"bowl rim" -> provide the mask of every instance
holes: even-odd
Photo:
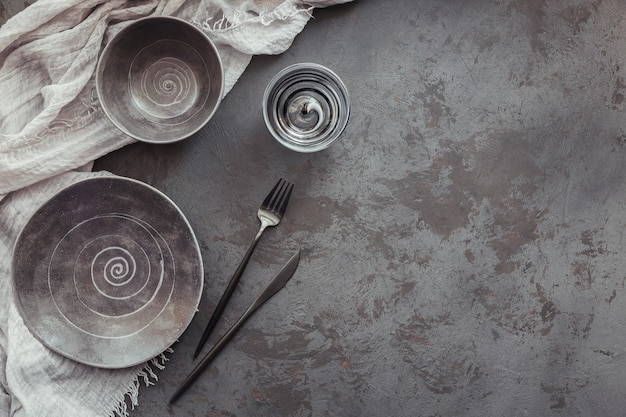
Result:
[[[100,105],[108,120],[123,133],[138,141],[153,144],[167,144],[181,141],[190,137],[205,127],[208,122],[212,119],[217,110],[220,106],[223,99],[225,88],[225,75],[223,63],[221,56],[217,47],[207,34],[200,28],[188,21],[178,17],[158,15],[156,16],[148,16],[140,18],[130,23],[113,35],[113,36],[102,49],[98,58],[95,74],[95,82],[96,92]],[[103,98],[104,96],[102,81],[104,70],[104,66],[112,50],[124,34],[139,26],[151,21],[159,21],[159,20],[172,22],[183,25],[195,32],[205,39],[217,58],[217,66],[219,67],[220,77],[219,96],[212,110],[199,125],[195,128],[178,135],[174,135],[169,139],[153,139],[133,132],[117,120],[112,114],[111,109]]]

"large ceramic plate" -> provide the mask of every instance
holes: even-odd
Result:
[[[161,353],[177,340],[189,324],[199,304],[203,283],[203,267],[197,240],[186,218],[171,200],[159,191],[141,182],[120,177],[99,177],[78,182],[62,190],[42,206],[27,223],[17,240],[13,255],[13,286],[18,308],[27,326],[36,337],[53,350],[79,362],[103,368],[121,368],[139,364]]]

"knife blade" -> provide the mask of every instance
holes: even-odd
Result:
[[[276,276],[251,304],[237,321],[221,338],[190,373],[188,377],[184,380],[169,400],[170,404],[176,401],[191,385],[219,353],[241,327],[248,318],[263,304],[281,289],[282,289],[293,275],[298,267],[300,256],[300,250],[298,250],[287,262]]]

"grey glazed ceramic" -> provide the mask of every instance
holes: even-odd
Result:
[[[168,143],[185,139],[202,128],[212,117],[221,102],[224,89],[224,78],[221,60],[216,48],[208,37],[198,28],[183,20],[172,17],[161,16],[140,19],[119,31],[106,46],[100,57],[96,73],[96,86],[99,99],[106,114],[121,131],[138,140],[151,143]]]
[[[103,368],[121,368],[139,364],[161,353],[177,340],[189,324],[199,304],[203,286],[203,266],[197,240],[184,215],[170,199],[157,190],[139,181],[116,177],[102,177],[85,180],[66,187],[38,209],[20,233],[14,250],[12,266],[15,297],[19,311],[31,332],[51,349],[79,362]]]
[[[274,76],[265,89],[262,106],[264,119],[267,128],[277,141],[289,149],[305,153],[316,152],[326,149],[337,140],[344,130],[348,122],[350,111],[350,101],[347,89],[342,80],[330,69],[315,63],[301,63],[288,66]]]

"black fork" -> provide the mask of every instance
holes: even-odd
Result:
[[[194,359],[197,357],[206,342],[234,291],[261,237],[266,228],[272,226],[279,224],[286,210],[291,194],[294,185],[286,181],[281,178],[276,184],[264,200],[258,210],[257,215],[261,223],[259,230],[231,279],[214,312],[206,328],[194,353]]]

